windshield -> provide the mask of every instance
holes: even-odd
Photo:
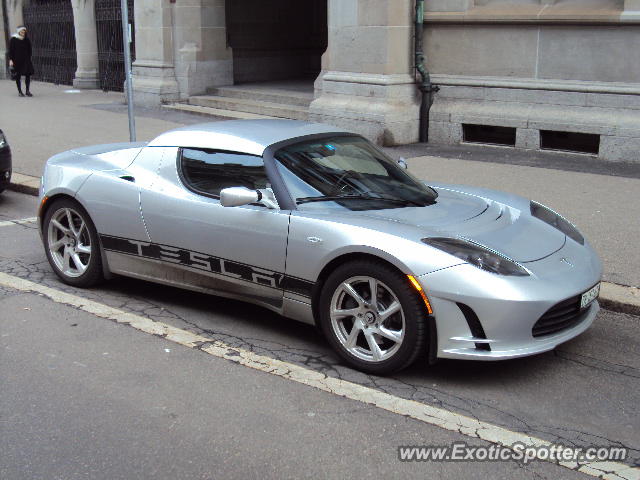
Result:
[[[362,137],[352,136],[336,136],[297,143],[280,149],[274,155],[281,174],[296,203],[301,209],[314,208],[345,208],[351,210],[362,210],[396,208],[407,206],[426,206],[434,203],[437,196],[436,192],[416,179]]]

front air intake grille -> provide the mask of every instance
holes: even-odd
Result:
[[[549,309],[535,324],[532,329],[532,333],[533,337],[538,337],[555,333],[572,327],[581,321],[583,311],[580,310],[580,304],[581,296],[579,295],[561,302]]]

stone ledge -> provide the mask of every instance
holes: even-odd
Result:
[[[328,71],[323,76],[323,81],[342,82],[370,85],[379,85],[383,86],[396,85],[415,84],[415,80],[410,74],[380,74],[364,73],[350,72]]]
[[[309,108],[309,114],[315,114],[329,117],[346,118],[358,121],[376,122],[381,124],[403,122],[407,121],[418,122],[419,116],[419,105],[408,102],[376,100],[371,98],[346,95],[323,95],[312,102]]]
[[[626,12],[618,8],[590,6],[586,5],[582,7],[558,5],[528,5],[504,4],[498,5],[479,6],[465,11],[427,11],[424,15],[424,23],[465,24],[481,23],[486,24],[582,24],[631,24],[640,23],[640,18],[636,12]]]
[[[559,105],[537,103],[505,102],[446,98],[437,98],[432,107],[432,119],[435,121],[457,123],[475,123],[487,125],[544,130],[550,130],[597,134],[611,136],[640,138],[640,110],[623,110],[611,108]]]
[[[432,73],[431,80],[435,85],[495,88],[507,88],[537,90],[546,90],[591,93],[615,94],[624,95],[640,95],[640,83],[599,82],[553,79],[542,79],[510,77],[469,76],[457,75],[451,75]]]

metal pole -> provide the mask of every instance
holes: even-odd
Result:
[[[128,108],[128,114],[130,139],[131,143],[136,141],[136,132],[134,111],[132,83],[131,61],[130,46],[131,38],[127,0],[121,0],[121,10],[123,37],[125,71],[125,84]]]

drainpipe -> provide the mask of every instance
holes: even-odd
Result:
[[[439,87],[432,85],[429,73],[424,66],[423,39],[424,21],[424,0],[416,0],[415,9],[415,67],[420,75],[421,79],[418,84],[418,89],[422,94],[420,110],[419,131],[419,142],[428,142],[429,113],[433,99],[433,93],[438,91]]]

